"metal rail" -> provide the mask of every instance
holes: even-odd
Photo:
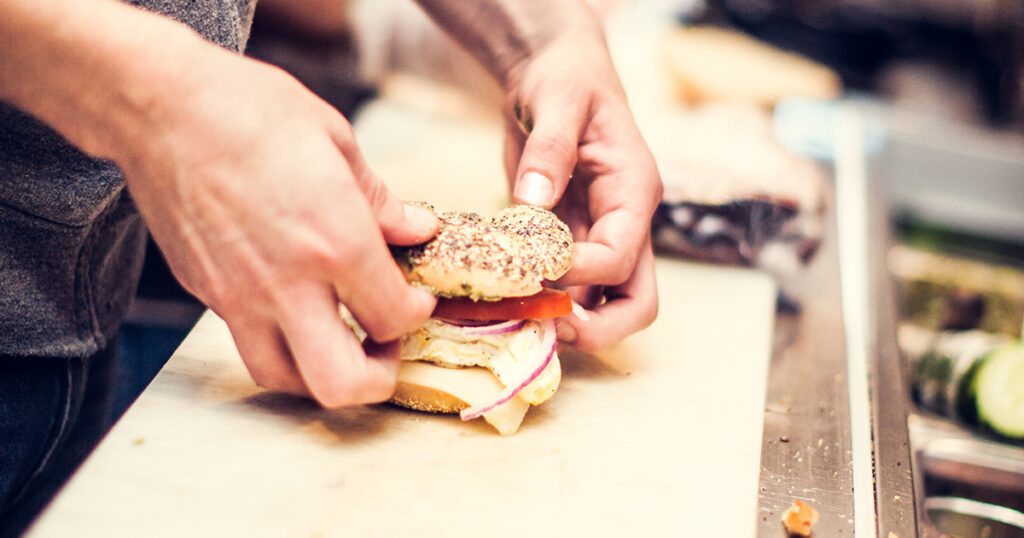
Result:
[[[853,472],[851,450],[849,402],[835,223],[831,218],[822,249],[799,282],[787,283],[785,287],[800,303],[799,314],[779,314],[776,321],[776,337],[767,380],[756,535],[776,538],[782,535],[781,515],[797,498],[815,507],[820,517],[813,529],[816,536],[854,536]]]
[[[823,249],[797,288],[802,310],[797,316],[780,314],[767,387],[757,526],[757,536],[780,537],[781,513],[797,498],[809,503],[820,513],[814,535],[904,538],[931,534],[917,508],[907,422],[911,407],[901,360],[897,351],[895,303],[884,259],[889,245],[889,214],[870,176],[863,147],[862,127],[855,109],[842,110],[836,122],[836,194]]]

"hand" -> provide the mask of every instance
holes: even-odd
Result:
[[[570,226],[576,239],[574,267],[557,283],[568,287],[575,300],[590,311],[586,321],[570,314],[559,321],[559,338],[587,351],[608,347],[650,324],[658,314],[653,255],[649,236],[651,217],[661,198],[662,187],[656,165],[635,124],[605,46],[600,30],[576,28],[572,34],[560,36],[515,67],[507,81],[506,125],[506,168],[513,183],[514,202],[552,208]]]
[[[120,159],[132,195],[178,280],[226,321],[252,379],[266,388],[311,396],[327,407],[382,401],[393,393],[397,369],[397,338],[427,321],[436,301],[429,293],[408,285],[389,254],[386,243],[415,244],[435,235],[438,220],[426,210],[406,206],[393,196],[362,160],[349,123],[336,111],[278,69],[205,45],[187,57],[190,66],[151,103],[149,133],[128,158]],[[363,346],[339,316],[339,302],[347,306],[370,337]]]
[[[124,171],[128,189],[180,282],[226,320],[246,366],[257,383],[269,388],[311,395],[327,407],[383,400],[392,394],[396,376],[398,346],[390,342],[426,321],[436,301],[429,293],[408,286],[385,245],[423,242],[436,233],[437,220],[429,211],[404,207],[365,165],[346,119],[283,72],[216,47],[177,21],[121,2],[72,0],[7,0],[0,3],[0,73],[13,72],[18,76],[0,76],[0,96],[49,124],[86,153],[115,161]],[[339,302],[346,304],[370,337],[363,346],[339,316]]]

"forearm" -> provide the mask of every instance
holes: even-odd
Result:
[[[10,102],[49,124],[73,143],[92,155],[119,160],[131,158],[127,151],[161,110],[157,104],[173,79],[176,85],[188,83],[179,56],[208,45],[186,27],[170,20],[112,0],[0,0],[0,99]]]
[[[477,0],[470,2],[443,0],[416,0],[435,21],[473,54],[504,85],[508,85],[510,77],[514,77],[518,66],[526,59],[536,54],[553,41],[564,36],[571,36],[575,39],[594,40],[597,46],[604,48],[602,27],[595,13],[581,0]]]
[[[348,15],[350,0],[260,0],[258,4],[258,13],[257,20],[268,21],[273,26],[299,33],[304,38],[336,39],[350,30]]]

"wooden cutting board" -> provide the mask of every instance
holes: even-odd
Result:
[[[660,259],[657,264],[661,310],[656,323],[614,348],[593,356],[563,349],[563,385],[551,401],[530,411],[517,435],[502,438],[482,421],[464,423],[455,417],[428,415],[381,405],[328,412],[305,400],[261,391],[249,379],[222,321],[208,313],[31,532],[32,537],[95,536],[484,536],[751,536],[754,532],[766,371],[770,352],[775,296],[774,282],[762,273]],[[487,122],[437,120],[383,101],[368,108],[357,122],[357,135],[369,162],[403,198],[426,199],[445,207],[485,210],[501,205],[500,126]]]

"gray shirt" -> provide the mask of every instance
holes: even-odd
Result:
[[[0,355],[53,356],[86,356],[103,347],[116,330],[132,301],[140,274],[145,241],[145,228],[125,187],[121,173],[113,163],[94,159],[82,153],[49,127],[12,106],[0,100]],[[128,0],[132,4],[178,19],[210,40],[232,50],[243,50],[256,0]]]

